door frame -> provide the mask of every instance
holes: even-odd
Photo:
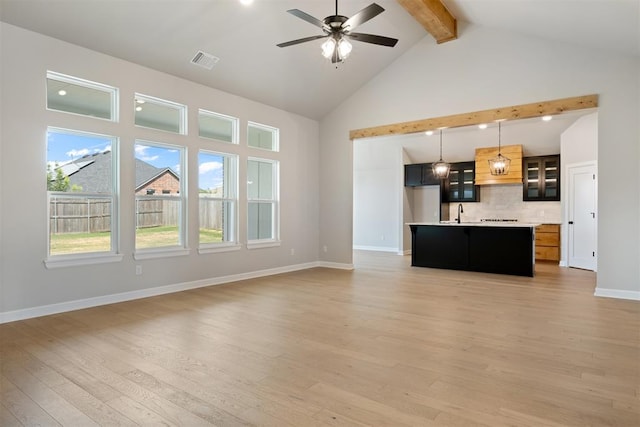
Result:
[[[587,161],[568,164],[564,166],[565,174],[565,181],[566,197],[563,197],[562,207],[563,215],[563,220],[561,228],[561,242],[567,242],[561,245],[561,259],[560,266],[569,267],[569,224],[570,206],[572,195],[572,189],[570,183],[570,173],[571,169],[583,167],[593,167],[596,175],[594,193],[594,201],[596,216],[596,226],[595,241],[594,243],[596,250],[595,264],[593,272],[597,272],[599,254],[597,249],[598,245],[599,214],[598,209],[598,164],[597,160]]]

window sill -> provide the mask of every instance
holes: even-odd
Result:
[[[243,245],[235,244],[221,244],[219,245],[202,247],[198,249],[198,254],[205,254],[225,252],[237,251],[241,249]]]
[[[46,259],[44,262],[46,268],[51,269],[69,267],[109,263],[121,262],[123,258],[123,254],[96,254],[88,255],[82,254],[84,255],[64,255]]]
[[[161,258],[169,257],[186,256],[190,254],[190,249],[181,248],[177,249],[173,248],[174,249],[151,249],[147,250],[139,251],[133,254],[133,258],[136,260],[154,259]]]
[[[253,241],[251,241],[247,243],[247,249],[257,249],[273,247],[279,247],[282,243],[278,240],[265,240],[263,241],[257,240]]]

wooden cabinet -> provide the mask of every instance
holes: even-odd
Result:
[[[480,189],[475,183],[475,162],[469,162],[452,163],[448,179],[443,181],[443,202],[479,202]]]
[[[552,156],[528,157],[523,159],[523,169],[524,173],[523,190],[523,201],[560,201],[560,155],[550,155]]]
[[[535,228],[535,256],[536,260],[545,261],[560,261],[560,224],[543,224]]]
[[[521,184],[523,179],[522,168],[522,145],[501,146],[500,153],[511,160],[510,169],[509,174],[498,176],[491,175],[488,160],[498,155],[498,147],[485,147],[476,149],[475,166],[475,181],[476,185],[500,184]]]
[[[431,163],[425,163],[421,164],[415,164],[405,165],[405,186],[413,187],[427,185],[440,185],[440,179],[434,176]]]

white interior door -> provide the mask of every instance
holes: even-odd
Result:
[[[568,167],[569,189],[568,250],[568,266],[596,271],[597,267],[597,255],[596,251],[597,233],[596,191],[597,185],[595,164]]]

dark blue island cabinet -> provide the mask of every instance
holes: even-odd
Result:
[[[535,224],[501,226],[491,225],[472,225],[464,224],[410,224],[412,239],[411,265],[415,266],[516,275],[533,277],[535,268]]]

